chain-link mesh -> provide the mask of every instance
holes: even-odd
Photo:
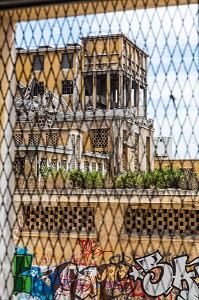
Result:
[[[116,300],[139,299],[185,299],[190,300],[199,299],[199,248],[198,238],[199,230],[199,138],[198,34],[197,3],[165,1],[65,1],[55,3],[48,1],[9,1],[0,3],[0,99],[1,125],[0,187],[1,191],[0,224],[1,243],[0,262],[0,299],[39,299],[44,300],[83,299]]]

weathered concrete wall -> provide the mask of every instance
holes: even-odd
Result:
[[[176,169],[182,168],[187,169],[191,169],[198,174],[199,174],[199,160],[183,159],[179,159],[167,160],[159,158],[155,158],[154,165],[154,167],[158,169],[159,168],[165,168],[169,165],[170,165],[174,168],[178,168]]]
[[[182,296],[186,299],[196,299],[199,295],[198,287],[195,281],[198,277],[196,269],[198,265],[199,243],[198,235],[190,234],[186,235],[172,234],[158,234],[158,223],[161,228],[170,222],[175,226],[176,222],[187,222],[187,215],[190,211],[188,218],[192,219],[195,212],[199,212],[199,192],[173,190],[171,189],[165,190],[84,190],[62,190],[61,194],[52,190],[47,193],[44,191],[38,194],[22,191],[14,196],[15,207],[20,209],[18,215],[18,225],[15,229],[15,241],[19,247],[15,255],[14,271],[19,266],[17,260],[18,256],[22,255],[27,258],[32,256],[32,262],[30,266],[29,277],[23,278],[32,282],[26,287],[27,295],[40,295],[41,299],[48,300],[47,296],[70,296],[75,298],[74,291],[82,299],[90,299],[91,294],[98,300],[111,300],[117,295],[119,299],[125,300],[130,299],[176,300]],[[127,234],[126,229],[127,207],[139,210],[152,210],[152,214],[157,215],[157,225],[153,234],[148,234],[143,230],[140,234],[136,233]],[[91,225],[92,229],[87,231],[77,231],[75,227],[80,223],[88,208],[95,213]],[[54,230],[59,222],[60,215],[63,222],[74,223],[71,231],[58,231]],[[30,218],[26,209],[30,205],[29,211],[34,210],[36,218],[33,217],[32,225],[34,229],[28,230],[27,222]],[[42,227],[46,222],[50,222],[51,230],[35,230],[35,225],[38,221]],[[83,214],[76,215],[74,207],[78,210],[82,210]],[[65,220],[63,211],[71,210]],[[168,220],[163,220],[168,209]],[[35,277],[34,272],[39,272],[40,277]],[[195,258],[190,270],[189,264]],[[186,289],[182,281],[186,282],[188,289]],[[187,224],[179,224],[181,229]],[[15,293],[19,296],[20,287]],[[147,217],[149,222],[151,217],[148,213]],[[147,276],[153,276],[152,282]],[[139,219],[138,212],[135,220]],[[46,211],[40,215],[41,210]],[[180,215],[184,210],[184,216]],[[56,275],[56,283],[54,279]]]
[[[161,190],[95,190],[91,191],[87,190],[65,190],[60,194],[52,191],[52,193],[39,195],[34,193],[29,195],[25,192],[22,194],[15,194],[14,200],[17,207],[22,203],[25,206],[30,205],[35,208],[39,206],[46,207],[71,207],[75,206],[84,207],[90,207],[94,208],[94,230],[89,232],[80,232],[72,231],[58,234],[52,230],[51,232],[43,231],[38,232],[34,230],[31,233],[21,225],[22,237],[19,241],[19,245],[26,245],[32,253],[36,252],[39,256],[43,256],[47,248],[54,252],[54,259],[59,262],[74,255],[81,260],[81,254],[79,257],[79,247],[76,240],[86,239],[98,241],[102,250],[111,250],[96,259],[99,264],[107,262],[111,251],[111,255],[121,254],[123,251],[129,257],[133,252],[136,257],[140,257],[151,253],[157,250],[171,256],[178,254],[187,253],[191,259],[198,256],[199,250],[198,237],[192,234],[180,235],[177,233],[169,236],[168,232],[159,235],[155,228],[153,235],[148,235],[144,229],[140,235],[136,233],[127,234],[125,224],[125,218],[127,218],[127,207],[142,209],[153,209],[160,213],[159,219],[163,223],[158,223],[161,229],[167,222],[161,218],[161,214],[166,209],[173,213],[172,218],[179,218],[179,223],[183,219],[178,216],[177,212],[182,213],[182,208],[187,214],[187,210],[196,211],[199,209],[199,196],[198,192],[174,190],[168,189],[167,191]],[[169,228],[173,228],[178,220],[175,220]],[[46,245],[45,250],[43,245]]]

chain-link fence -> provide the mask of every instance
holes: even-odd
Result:
[[[198,29],[197,3],[193,1],[152,1],[28,1],[0,1],[0,127],[1,154],[0,173],[1,205],[0,218],[1,249],[0,256],[0,299],[39,299],[43,300],[84,299],[115,300],[132,299],[185,299],[190,300],[199,299],[199,239],[199,145]]]

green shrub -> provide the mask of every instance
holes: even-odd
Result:
[[[92,172],[95,173],[91,176],[93,176],[94,184],[94,188],[101,189],[99,188],[103,188],[105,179],[105,176],[101,175],[103,174],[99,172]]]
[[[142,171],[126,172],[121,174],[115,177],[114,182],[110,182],[110,178],[97,171],[89,172],[84,172],[80,170],[72,170],[68,172],[63,168],[61,168],[57,171],[52,167],[43,166],[40,171],[43,179],[45,180],[49,179],[59,182],[59,186],[63,186],[68,187],[70,186],[79,188],[90,189],[99,189],[107,187],[107,181],[109,181],[109,187],[120,188],[118,189],[131,188],[174,188],[189,189],[193,190],[199,188],[199,177],[194,173],[190,171],[183,171],[179,169],[174,169],[170,166],[164,169],[156,169],[151,172],[140,172]]]
[[[84,172],[83,175],[84,180],[83,181],[83,187],[85,188],[89,188],[89,189],[93,188],[97,189],[98,188],[103,188],[104,184],[104,175],[103,177],[102,173],[95,171],[91,172]]]
[[[81,170],[77,170],[75,169],[68,172],[68,179],[72,182],[72,186],[75,187],[83,188],[81,187],[83,187],[84,178],[83,176],[83,172]]]
[[[178,169],[174,169],[169,166],[164,169],[156,169],[151,172],[126,172],[119,175],[115,178],[114,185],[115,188],[121,188],[119,189],[128,188],[182,188],[183,183],[186,189],[194,189],[198,188],[198,180],[197,175],[193,173],[187,177],[182,170]],[[186,180],[186,185],[185,183]]]
[[[64,180],[67,176],[67,172],[64,168],[60,168],[57,172],[57,176],[61,176]]]
[[[42,179],[47,179],[49,177],[56,178],[57,172],[54,168],[55,167],[43,166],[40,170],[41,176],[44,178]]]

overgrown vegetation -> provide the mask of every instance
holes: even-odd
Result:
[[[108,179],[106,175],[105,177],[102,173],[96,171],[90,172],[84,172],[80,170],[73,170],[66,172],[65,169],[61,169],[57,171],[56,171],[51,167],[44,167],[42,168],[41,169],[41,174],[43,178],[46,182],[47,185],[49,181],[54,181],[55,185],[55,187],[60,188],[58,187],[62,185],[67,188],[68,187],[74,187],[88,189],[96,189],[105,187],[105,183]]]
[[[73,187],[87,189],[92,189],[111,188],[122,189],[129,188],[127,189],[139,188],[148,189],[159,188],[163,189],[168,188],[178,188],[186,190],[197,190],[199,187],[199,179],[197,174],[190,171],[185,171],[178,169],[174,169],[169,166],[164,169],[156,169],[151,172],[126,172],[122,174],[115,177],[114,182],[111,182],[108,175],[104,175],[98,171],[88,172],[84,172],[80,170],[73,170],[66,172],[66,170],[62,168],[56,171],[51,167],[45,167],[41,168],[41,173],[42,177],[46,184],[46,188],[66,188]]]
[[[144,188],[142,189],[151,188],[162,188],[160,189],[169,188],[180,188],[186,190],[194,190],[198,189],[199,185],[199,179],[196,173],[189,171],[177,169],[174,169],[169,166],[164,169],[156,169],[151,172],[132,172],[124,173],[116,177],[115,182],[115,188]]]

